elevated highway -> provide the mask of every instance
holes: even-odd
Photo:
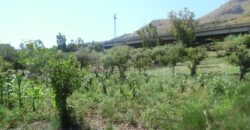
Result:
[[[199,42],[205,41],[207,39],[212,38],[210,39],[217,38],[223,38],[228,35],[233,34],[246,34],[246,33],[250,34],[250,24],[242,24],[238,25],[233,25],[229,26],[217,27],[202,29],[198,29],[195,31],[196,37],[196,41]],[[121,45],[127,45],[135,47],[141,47],[142,45],[142,41],[139,36],[135,36],[135,37],[126,38],[122,39],[116,39],[103,42],[104,49],[105,48],[111,48],[112,46]],[[167,34],[160,34],[159,37],[162,43],[168,43],[174,41],[174,37],[169,33],[165,33]]]

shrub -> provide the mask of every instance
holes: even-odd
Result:
[[[191,76],[195,76],[196,75],[197,67],[200,63],[200,62],[206,58],[207,54],[206,55],[206,50],[203,48],[188,48],[188,53],[187,60],[190,61],[191,64],[188,66],[191,72]]]
[[[80,81],[79,75],[79,71],[75,66],[73,61],[69,59],[60,59],[62,60],[52,61],[50,62],[49,67],[49,77],[51,86],[53,89],[55,94],[55,98],[56,106],[59,112],[59,116],[61,121],[61,125],[63,129],[67,129],[71,128],[74,124],[74,122],[72,122],[70,114],[67,108],[68,108],[67,103],[67,98],[81,85],[79,81]]]
[[[238,45],[234,46],[232,50],[234,51],[232,52],[231,53],[231,54],[229,58],[229,62],[236,65],[240,66],[240,70],[239,79],[242,80],[247,72],[249,71],[250,67],[250,52],[246,47],[245,45]]]

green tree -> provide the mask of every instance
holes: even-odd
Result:
[[[142,41],[143,45],[143,47],[148,47],[146,48],[150,47],[150,48],[155,46],[158,45],[159,45],[160,41],[160,39],[159,39],[156,26],[155,27],[152,23],[148,25],[149,26],[144,27],[138,31],[137,32],[137,33],[140,37]]]
[[[63,51],[64,52],[65,52],[67,48],[66,41],[66,36],[61,34],[62,33],[60,33],[56,36],[57,40],[58,49]]]
[[[17,57],[17,53],[15,49],[15,48],[8,44],[0,44],[0,57],[4,60],[9,62],[13,62],[12,63],[16,61]]]
[[[172,23],[172,27],[171,32],[174,37],[177,41],[181,41],[186,47],[192,47],[194,46],[193,42],[195,39],[195,27],[197,24],[196,20],[194,19],[195,17],[194,13],[190,11],[186,8],[183,9],[178,12],[172,11],[169,13],[169,17]]]
[[[172,76],[176,75],[175,74],[175,68],[177,64],[178,63],[183,61],[186,56],[187,55],[186,50],[181,43],[178,43],[178,44],[170,46],[168,48],[166,51],[166,52],[165,56],[161,57],[161,63],[163,63],[165,65],[170,65],[168,66],[172,67]]]
[[[40,39],[36,40],[30,40],[22,42],[20,45],[21,50],[27,50],[25,51],[30,52],[36,49],[45,49],[45,47],[43,43]]]
[[[228,54],[231,52],[235,51],[233,50],[235,46],[240,45],[244,45],[248,48],[250,48],[250,35],[245,35],[239,34],[241,35],[230,35],[225,38],[224,41],[220,42],[220,44],[222,47],[222,49],[226,50]]]
[[[43,44],[43,43],[38,40],[32,41],[34,40],[28,40],[30,41],[26,41],[22,43],[21,44],[21,50],[18,51],[19,63],[19,64],[23,65],[26,69],[27,70],[33,75],[40,75],[42,74],[45,67],[47,63],[48,59],[50,59],[52,53],[56,52],[52,49],[46,49]]]
[[[168,49],[168,45],[163,45],[165,46],[158,46],[154,47],[151,54],[151,58],[153,61],[155,65],[159,65],[162,64],[163,60],[162,62],[162,57],[165,57],[166,55],[166,50]]]
[[[4,60],[0,57],[0,73],[3,72],[5,72],[9,70],[10,68],[11,70],[11,63]]]
[[[120,77],[122,80],[125,76],[125,71],[127,70],[128,66],[128,64],[127,64],[131,56],[130,57],[131,49],[131,48],[127,46],[116,46],[114,47],[109,50],[113,58],[113,59],[115,66],[117,66],[120,76]]]
[[[108,77],[109,74],[113,74],[115,65],[114,59],[110,53],[106,53],[108,54],[105,54],[103,60],[102,61],[104,70],[105,70],[106,77]]]
[[[201,61],[205,59],[207,55],[206,52],[205,48],[188,48],[187,53],[187,60],[191,63],[188,65],[188,69],[189,68],[191,72],[191,76],[195,76],[197,72],[197,68]]]
[[[250,59],[249,52],[248,48],[250,48],[250,35],[231,35],[227,37],[226,37],[222,43],[223,49],[226,50],[226,54],[230,57],[228,59],[231,64],[237,65],[240,67],[240,71],[239,78],[240,80],[244,79],[245,74],[249,71],[250,65]]]
[[[83,47],[87,47],[87,44],[84,44],[84,42],[80,37],[75,40],[73,39],[72,38],[69,44],[67,45],[66,46],[66,51],[69,52],[74,52],[78,51],[79,48]]]
[[[70,128],[73,124],[69,111],[67,108],[67,99],[76,89],[80,87],[81,83],[79,82],[80,80],[80,76],[79,71],[76,66],[76,65],[72,59],[73,58],[69,58],[65,59],[55,59],[50,61],[48,67],[49,79],[51,86],[53,89],[55,94],[55,98],[56,106],[59,112],[59,116],[61,121],[61,125],[63,129],[70,129]]]
[[[138,69],[138,70],[141,75],[141,71],[143,70],[146,70],[146,67],[149,67],[152,63],[151,55],[151,51],[150,49],[146,49],[140,48],[141,49],[136,49],[132,55],[132,58],[133,66]]]
[[[84,44],[84,40],[82,38],[78,37],[77,40],[78,45],[83,45]]]
[[[80,64],[80,68],[82,69],[84,67],[88,66],[90,64],[91,56],[91,50],[87,47],[81,47],[75,54],[77,60]]]
[[[94,42],[89,44],[90,49],[95,51],[98,52],[103,52],[104,50],[103,45],[100,43]]]
[[[233,51],[230,55],[229,59],[230,63],[240,66],[240,71],[239,78],[240,80],[244,79],[245,74],[249,71],[250,67],[250,52],[246,47],[246,45],[237,45],[233,47],[232,50]]]
[[[76,52],[77,51],[79,47],[78,44],[70,42],[72,43],[68,44],[66,48],[67,52]]]
[[[250,47],[250,35],[244,35],[243,37],[243,41],[242,41],[244,45],[246,45],[249,49]]]

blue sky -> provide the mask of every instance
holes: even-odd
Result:
[[[56,35],[60,32],[66,36],[68,43],[71,39],[75,39],[79,37],[83,38],[85,42],[92,41],[102,41],[111,39],[114,35],[113,30],[113,16],[115,12],[117,15],[117,34],[118,36],[123,34],[132,32],[138,29],[147,23],[155,19],[162,19],[167,18],[168,14],[172,9],[177,11],[185,7],[194,12],[197,18],[219,7],[229,0],[0,0],[0,43],[9,43],[15,47],[19,47],[19,44],[24,40],[30,40],[41,39],[44,43],[46,47],[50,47],[56,44]]]

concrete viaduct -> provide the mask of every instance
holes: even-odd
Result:
[[[214,39],[223,38],[228,35],[233,34],[244,34],[249,33],[250,35],[250,24],[242,24],[238,25],[235,25],[222,27],[218,27],[203,29],[198,29],[195,31],[196,35],[196,41],[199,42],[203,42],[207,39]],[[111,40],[103,42],[103,47],[106,48],[111,48],[112,46],[121,45],[127,45],[135,47],[141,47],[142,45],[142,40],[140,39],[141,38],[137,36],[135,37],[127,38],[123,39],[119,39]],[[159,37],[162,43],[168,43],[174,41],[174,39],[172,35],[168,33],[164,34],[160,34]]]

